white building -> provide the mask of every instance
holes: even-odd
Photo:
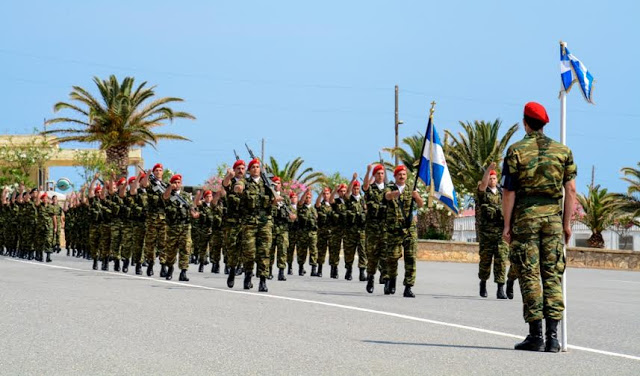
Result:
[[[605,248],[610,249],[622,249],[627,250],[640,251],[640,228],[636,226],[632,226],[626,233],[622,235],[611,229],[606,230],[602,233],[605,243]],[[477,241],[475,226],[475,216],[465,216],[454,219],[454,224],[453,241],[473,242]],[[591,235],[591,231],[582,223],[576,222],[572,227],[573,235],[568,246],[587,247],[587,240]]]

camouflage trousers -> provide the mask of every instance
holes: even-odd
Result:
[[[257,271],[256,276],[261,277],[268,277],[269,273],[270,254],[273,232],[273,223],[271,219],[266,222],[255,224],[244,224],[242,228],[242,249],[245,273],[253,271],[254,263],[257,263]]]
[[[489,227],[491,228],[479,228],[479,270],[478,275],[479,279],[485,281],[489,279],[491,272],[491,267],[493,262],[494,283],[505,283],[506,273],[506,265],[509,253],[508,245],[502,240],[502,228]]]
[[[155,261],[156,253],[156,249],[161,264],[166,264],[165,249],[167,230],[167,226],[164,214],[151,214],[147,219],[145,223],[144,253],[146,261],[152,263]]]
[[[226,265],[227,261],[226,251],[223,251],[224,239],[224,235],[223,230],[219,228],[220,229],[213,229],[210,237],[209,244],[209,258],[210,262],[220,264],[221,256],[224,256],[224,262]]]
[[[352,267],[355,258],[356,250],[358,255],[358,268],[367,268],[367,258],[365,244],[366,239],[365,236],[365,229],[349,228],[345,230],[344,243],[344,249],[345,267]]]
[[[43,225],[38,226],[38,230],[37,232],[38,236],[34,239],[35,243],[34,248],[38,251],[43,251],[47,253],[52,253],[54,231],[52,223],[48,223]]]
[[[317,234],[318,238],[317,244],[318,254],[318,265],[324,265],[329,247],[330,242],[331,238],[331,228],[323,227],[318,230]]]
[[[211,234],[212,232],[210,228],[205,228],[201,226],[192,226],[191,231],[191,235],[193,247],[193,253],[197,255],[200,263],[204,263],[206,261],[211,239]]]
[[[273,232],[272,245],[270,251],[270,259],[269,266],[272,267],[277,255],[277,269],[286,269],[287,254],[289,246],[289,228],[288,224],[279,224],[273,226]]]
[[[179,269],[184,270],[188,269],[189,265],[189,259],[192,249],[191,228],[191,224],[173,224],[168,226],[167,231],[167,249],[165,255],[165,265],[172,266],[175,264],[177,258],[179,257],[178,262]]]
[[[131,221],[127,223],[126,222],[123,228],[122,238],[123,236],[122,255],[122,259],[131,259],[132,264],[142,264],[143,259],[144,236],[145,226],[144,222],[138,221]]]
[[[17,230],[16,226],[12,225],[8,227],[8,230],[5,234],[5,242],[8,249],[12,250],[16,250],[18,245],[18,239]]]
[[[307,255],[309,253],[309,263],[311,266],[315,266],[319,263],[317,261],[318,255],[317,242],[318,238],[317,235],[317,231],[308,230],[299,230],[299,237],[297,247],[297,260],[299,265],[303,265],[306,263]]]
[[[24,227],[20,230],[20,236],[19,245],[21,250],[26,252],[35,251],[35,246],[34,242],[36,238],[35,235],[35,224],[29,223]]]
[[[223,229],[224,237],[224,251],[226,255],[227,266],[232,267],[238,267],[242,265],[244,259],[242,253],[242,240],[243,236],[242,231],[242,226],[238,223],[234,223],[232,224],[225,224]]]
[[[404,260],[405,277],[403,283],[406,287],[415,285],[416,273],[417,232],[416,226],[412,226],[409,230],[404,229],[394,232],[387,232],[385,241],[386,257],[386,271],[385,275],[392,279],[397,277],[398,260],[403,256]]]
[[[564,304],[561,284],[565,266],[565,257],[563,253],[563,234],[562,219],[560,215],[554,215],[520,221],[516,221],[512,229],[512,238],[510,258],[519,279],[520,288],[523,300],[523,313],[524,319],[527,323],[547,318],[558,320],[563,319]]]
[[[385,276],[386,266],[386,257],[385,240],[386,230],[383,224],[376,224],[372,223],[372,224],[367,225],[366,232],[367,269],[367,275],[375,275],[376,269],[380,270],[383,278],[387,278],[389,276]]]
[[[122,219],[113,219],[111,225],[110,253],[111,258],[116,259],[121,259],[121,254],[123,235],[123,227],[124,227]]]
[[[107,224],[101,223],[99,229],[100,233],[99,240],[99,257],[102,259],[108,258],[110,254],[111,232],[111,223]]]
[[[295,229],[290,229],[289,232],[289,246],[287,250],[287,264],[292,266],[294,258],[294,254],[296,250],[299,236],[299,234],[298,236],[299,230]]]
[[[60,247],[61,243],[61,221],[60,217],[56,217],[57,219],[57,227],[55,231],[53,231],[52,246]]]
[[[92,259],[98,259],[100,255],[100,229],[99,224],[90,224],[89,231],[89,250],[91,254]]]
[[[331,234],[329,242],[329,264],[332,266],[336,266],[339,264],[340,254],[342,247],[343,240],[345,235],[345,228],[343,227],[335,226],[331,228]]]

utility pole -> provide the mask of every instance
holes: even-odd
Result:
[[[397,150],[399,146],[399,125],[404,123],[403,122],[402,120],[399,120],[398,103],[398,98],[399,90],[398,85],[395,85],[395,113],[394,117],[395,131],[395,150]],[[397,154],[395,156],[395,165],[397,166],[399,163],[399,158]]]
[[[593,188],[595,183],[595,165],[592,165],[591,180],[591,188]]]
[[[266,139],[262,138],[261,151],[261,163],[265,163],[264,159],[265,145],[265,140]]]

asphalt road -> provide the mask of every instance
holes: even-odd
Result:
[[[519,352],[511,349],[528,332],[521,315],[521,297],[517,291],[514,301],[495,300],[495,285],[490,284],[490,299],[477,297],[477,266],[469,264],[419,262],[415,299],[402,298],[402,288],[393,296],[383,296],[381,284],[372,295],[365,292],[365,282],[293,276],[285,282],[269,281],[269,293],[257,293],[257,287],[246,293],[238,282],[235,289],[227,289],[224,274],[199,273],[192,267],[189,272],[190,282],[167,281],[156,277],[150,278],[121,273],[92,271],[90,262],[59,254],[51,264],[20,261],[0,255],[0,375],[102,375],[115,374],[142,375],[158,374],[171,375],[298,375],[305,374],[336,375],[636,375],[640,374],[640,273],[581,269],[568,269],[568,320],[570,351],[558,354]]]

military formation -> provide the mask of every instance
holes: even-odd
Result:
[[[210,263],[212,273],[227,273],[227,287],[234,288],[236,277],[243,277],[243,289],[253,289],[253,277],[259,278],[259,292],[268,292],[267,281],[273,279],[275,265],[279,282],[294,274],[294,260],[300,277],[306,275],[308,263],[311,277],[320,278],[328,261],[330,278],[339,278],[338,266],[343,253],[346,280],[366,281],[366,292],[374,293],[376,272],[385,295],[395,294],[398,275],[398,260],[404,261],[403,297],[413,298],[416,274],[417,229],[412,214],[413,207],[425,205],[417,191],[407,188],[407,168],[401,164],[393,170],[394,182],[387,182],[386,171],[382,164],[369,165],[361,185],[356,172],[349,183],[323,188],[314,201],[311,189],[302,192],[284,191],[279,176],[267,176],[258,159],[253,157],[248,164],[238,158],[224,178],[218,191],[198,190],[194,197],[183,190],[181,174],[172,175],[165,184],[161,163],[130,178],[101,180],[97,174],[89,185],[69,195],[62,207],[46,192],[20,186],[11,192],[6,188],[2,191],[0,211],[0,251],[3,255],[51,263],[51,253],[60,251],[60,236],[63,228],[68,256],[92,260],[93,268],[127,273],[130,266],[135,266],[135,274],[153,276],[156,263],[160,266],[159,276],[171,281],[177,263],[180,281],[189,281],[187,272],[191,263],[198,264],[201,274]],[[570,150],[542,133],[549,120],[545,108],[532,101],[524,108],[525,138],[509,147],[502,170],[502,181],[499,186],[495,162],[488,165],[476,193],[477,222],[480,261],[479,266],[480,296],[488,297],[486,282],[490,277],[492,263],[497,299],[512,299],[514,283],[518,279],[523,300],[523,316],[529,327],[529,336],[514,347],[520,350],[558,352],[557,327],[564,310],[561,282],[566,263],[563,248],[570,238],[577,170]],[[508,258],[512,267],[505,271]],[[543,336],[543,319],[547,328]]]

